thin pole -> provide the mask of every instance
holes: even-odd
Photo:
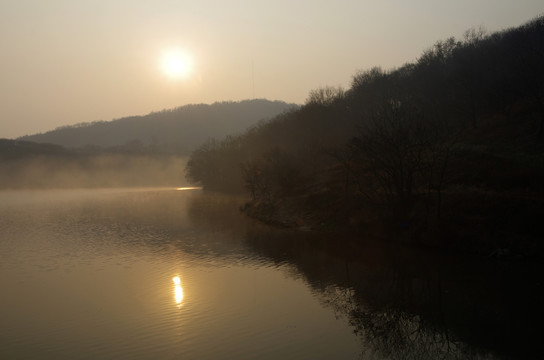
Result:
[[[254,62],[252,59],[252,99],[255,99],[255,87],[254,70]]]

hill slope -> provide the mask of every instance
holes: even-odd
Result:
[[[271,118],[289,109],[297,106],[279,101],[272,101],[261,99],[236,102],[218,102],[210,105],[204,104],[188,105],[173,109],[156,112],[143,116],[132,116],[110,121],[100,121],[70,126],[61,127],[48,132],[20,137],[18,140],[55,144],[71,148],[88,146],[113,147],[134,143],[144,145],[152,145],[164,148],[173,148],[178,153],[187,153],[207,139],[213,137],[221,138],[229,134],[237,133],[256,123],[261,120]]]
[[[286,226],[322,229],[350,228],[368,237],[393,239],[433,247],[454,248],[486,254],[510,253],[514,256],[544,256],[544,238],[540,215],[544,208],[544,15],[521,26],[490,34],[469,30],[462,41],[451,38],[438,42],[424,52],[417,61],[389,71],[375,68],[355,74],[350,89],[329,87],[313,90],[304,106],[247,130],[244,134],[217,142],[209,142],[194,151],[187,163],[186,174],[189,181],[217,191],[248,191],[252,201],[244,208],[248,214],[270,223]]]

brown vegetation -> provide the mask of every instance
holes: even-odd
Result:
[[[375,68],[357,73],[349,90],[327,87],[312,91],[305,106],[253,127],[241,135],[206,144],[194,152],[186,169],[187,179],[210,189],[239,192],[246,188],[252,201],[243,208],[249,214],[269,222],[288,226],[312,228],[348,227],[361,233],[430,246],[495,254],[497,250],[519,256],[542,255],[541,239],[544,234],[534,214],[542,211],[544,173],[544,17],[539,17],[525,25],[489,35],[481,29],[468,30],[461,42],[453,38],[438,42],[422,54],[417,61],[389,71]]]

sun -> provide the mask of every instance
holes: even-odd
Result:
[[[181,79],[189,77],[193,73],[194,69],[194,60],[192,55],[188,51],[177,48],[171,48],[163,51],[160,60],[160,68],[164,75],[171,79]]]

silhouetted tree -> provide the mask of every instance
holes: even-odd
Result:
[[[335,102],[343,98],[345,93],[344,89],[341,87],[337,87],[327,86],[323,87],[313,90],[311,90],[307,99],[306,102],[307,105],[320,105],[327,106],[331,105]]]

